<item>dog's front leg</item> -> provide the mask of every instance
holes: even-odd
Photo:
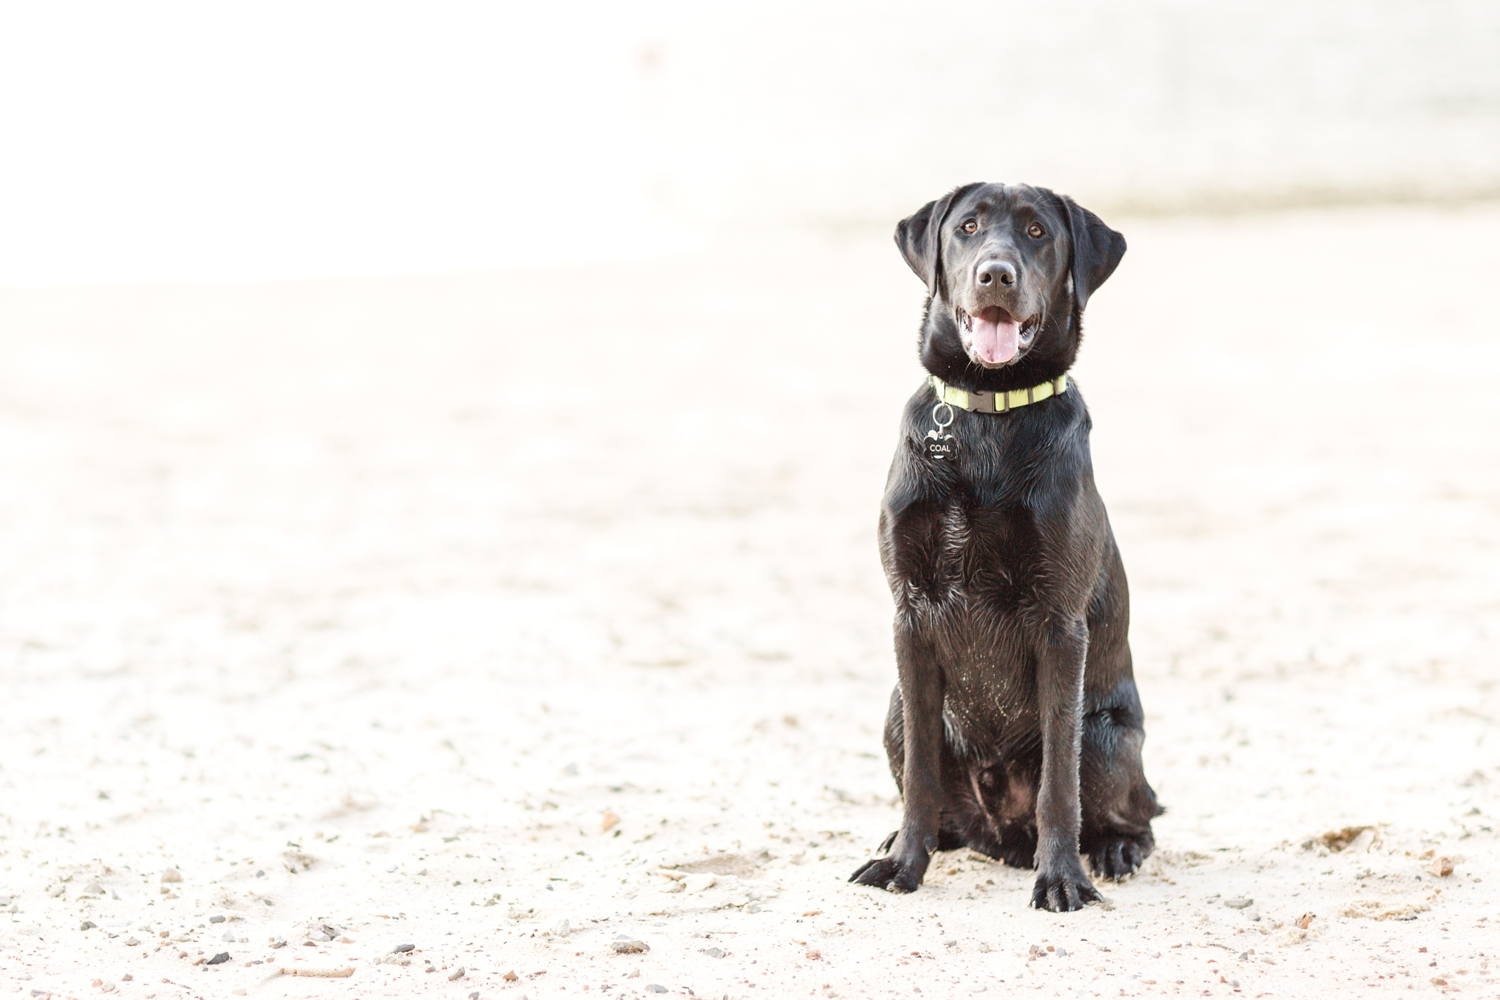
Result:
[[[921,885],[933,851],[938,843],[942,804],[943,678],[932,642],[914,629],[898,622],[895,643],[902,704],[903,754],[902,783],[904,813],[901,827],[888,842],[888,856],[868,862],[852,875],[849,881],[881,887],[897,892],[913,892]]]
[[[1031,905],[1058,912],[1074,911],[1101,897],[1086,874],[1079,854],[1080,810],[1079,761],[1082,727],[1083,683],[1088,644],[1087,625],[1080,621],[1047,633],[1038,652],[1038,693],[1042,735],[1043,761],[1036,811],[1038,830],[1036,861],[1038,872]]]

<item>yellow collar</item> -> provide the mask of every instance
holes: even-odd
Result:
[[[1068,387],[1068,378],[1066,374],[1053,380],[1025,389],[1011,390],[1007,392],[967,391],[950,386],[935,375],[929,375],[929,381],[939,401],[972,412],[1003,413],[1062,394]]]

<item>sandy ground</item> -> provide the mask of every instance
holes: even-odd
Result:
[[[939,856],[921,893],[899,897],[844,882],[899,819],[878,735],[894,672],[873,524],[901,404],[920,379],[912,348],[921,292],[883,234],[704,250],[659,263],[385,281],[0,293],[0,732],[0,989],[25,995],[218,996],[839,996],[1367,996],[1409,990],[1499,996],[1500,669],[1493,644],[1500,633],[1500,333],[1490,296],[1500,265],[1500,208],[1329,212],[1236,220],[1123,223],[1132,252],[1093,304],[1079,381],[1095,415],[1095,466],[1131,574],[1137,668],[1148,718],[1147,771],[1166,805],[1155,855],[1137,878],[1103,887],[1111,904],[1064,916],[1027,910],[1030,875],[963,852]],[[344,979],[277,976],[285,970],[354,970]],[[615,954],[621,934],[650,951]]]

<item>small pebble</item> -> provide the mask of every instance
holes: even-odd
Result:
[[[162,873],[160,881],[163,883],[179,883],[184,881],[180,871],[174,868],[169,868]]]
[[[84,931],[98,927],[93,921],[86,920],[81,923],[80,927],[80,931]]]
[[[518,980],[518,976],[512,969],[502,976],[502,979],[508,982],[514,982]]]
[[[214,924],[226,922],[226,917],[222,915],[214,915],[209,918],[209,923]]]
[[[647,991],[653,993],[664,993],[668,992],[668,988],[659,984],[649,984],[645,987]]]
[[[204,964],[213,965],[222,964],[230,961],[230,955],[226,952],[220,952],[215,955]]]
[[[236,934],[232,931],[226,931],[221,940],[228,942],[237,942]]]
[[[701,950],[703,954],[716,959],[724,957],[726,953],[721,949],[717,947],[709,947],[711,948]]]
[[[127,973],[122,976],[122,981],[127,981],[125,982],[133,981],[133,974]]]
[[[478,1000],[480,995],[479,991],[472,991],[468,996],[468,1000]]]
[[[460,966],[448,976],[448,981],[455,981],[464,978],[465,974],[465,967]]]
[[[624,954],[649,952],[650,948],[645,942],[621,934],[612,942],[611,947],[614,952]]]
[[[131,936],[125,940],[124,944],[128,947],[134,947],[140,944],[139,940],[133,936]]]
[[[1439,856],[1434,858],[1427,870],[1434,876],[1445,877],[1452,875],[1455,869],[1455,864],[1452,858],[1445,856]]]
[[[392,954],[406,953],[414,950],[415,945],[411,943],[404,943],[396,945],[391,951]]]
[[[1254,900],[1248,897],[1235,897],[1224,900],[1224,905],[1229,908],[1239,910],[1247,908],[1253,904]]]
[[[107,993],[113,991],[117,988],[113,982],[104,982],[100,987],[101,992]]]

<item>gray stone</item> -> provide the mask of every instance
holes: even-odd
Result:
[[[640,940],[631,938],[627,935],[621,934],[611,943],[611,948],[615,953],[628,954],[644,953],[650,950],[649,945]]]

